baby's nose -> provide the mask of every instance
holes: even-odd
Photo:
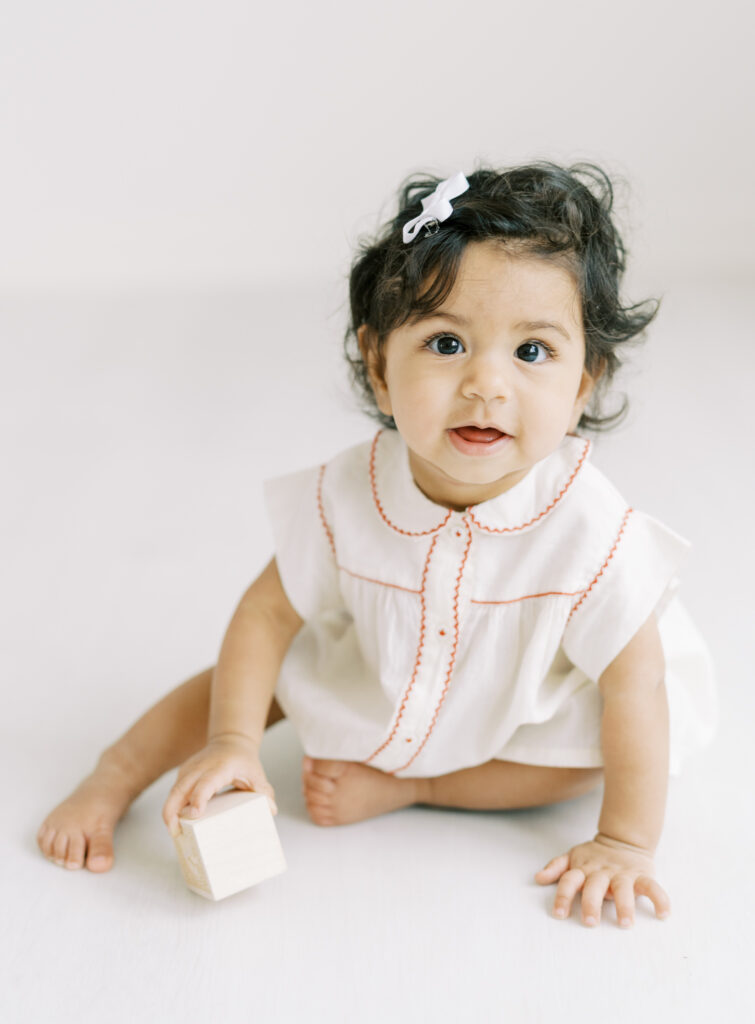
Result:
[[[477,398],[485,402],[504,401],[509,398],[510,386],[507,370],[500,358],[481,358],[470,360],[467,368],[467,372],[462,385],[462,393],[469,398]]]

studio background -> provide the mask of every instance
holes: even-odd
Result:
[[[503,1011],[522,1022],[585,1018],[585,1003],[619,1021],[682,1012],[689,1022],[746,1006],[741,978],[753,944],[740,909],[752,901],[751,741],[752,503],[752,285],[755,280],[750,12],[743,3],[558,4],[551,0],[531,9],[488,1],[270,6],[239,2],[32,3],[0,9],[0,313],[4,702],[2,755],[10,785],[3,836],[5,929],[1,956],[9,971],[0,1002],[6,1020],[198,1020],[346,1021],[496,1019]],[[108,876],[64,872],[44,862],[33,839],[43,817],[92,766],[100,750],[166,691],[212,662],[239,595],[270,557],[272,542],[260,491],[265,477],[320,462],[374,432],[349,390],[340,350],[347,317],[347,277],[353,246],[391,213],[398,183],[417,170],[445,176],[480,162],[503,166],[535,159],[596,160],[618,179],[617,208],[630,253],[626,298],[662,297],[661,313],[618,382],[632,403],[626,424],[597,442],[594,457],[633,503],[694,542],[682,590],[714,653],[720,682],[721,719],[717,741],[674,781],[656,867],[675,908],[666,925],[641,912],[631,934],[618,931],[609,905],[597,933],[547,916],[554,891],[536,888],[531,877],[549,858],[594,833],[600,796],[509,816],[414,809],[341,830],[319,830],[308,821],[298,787],[299,747],[285,723],[266,737],[265,761],[282,810],[277,822],[290,867],[285,876],[215,907],[184,891],[159,811],[171,781],[164,778],[135,805],[117,834],[116,867]]]

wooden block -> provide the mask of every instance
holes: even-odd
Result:
[[[218,900],[238,892],[286,870],[286,864],[267,797],[253,792],[233,790],[218,794],[211,799],[203,815],[197,818],[180,817],[181,833],[174,838],[180,866],[187,885],[192,891],[209,899]]]

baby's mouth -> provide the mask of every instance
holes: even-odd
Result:
[[[476,443],[489,443],[497,440],[506,435],[501,431],[493,427],[480,427],[469,425],[453,428],[454,432],[466,441]]]
[[[465,456],[480,457],[497,455],[504,450],[513,439],[510,435],[492,426],[480,426],[468,424],[453,428],[448,431],[449,440],[455,449]]]

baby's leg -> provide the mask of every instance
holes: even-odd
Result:
[[[399,778],[363,764],[305,758],[303,769],[303,787],[311,819],[321,825],[347,824],[414,804],[478,810],[502,810],[545,805],[571,799],[596,787],[602,776],[602,769],[563,768],[521,764],[499,760],[433,778]]]
[[[206,743],[212,670],[208,669],[179,686],[146,712],[123,736],[103,752],[93,773],[83,780],[73,793],[49,814],[40,828],[37,838],[42,853],[57,864],[72,869],[86,867],[95,872],[107,871],[113,864],[113,835],[116,824],[139,794],[166,772],[180,765]],[[285,716],[274,699],[265,725],[270,726]]]
[[[514,809],[546,805],[571,799],[595,789],[603,777],[603,768],[575,768],[532,765],[500,760],[492,760],[482,765],[426,780],[423,802],[437,806],[477,809]]]

